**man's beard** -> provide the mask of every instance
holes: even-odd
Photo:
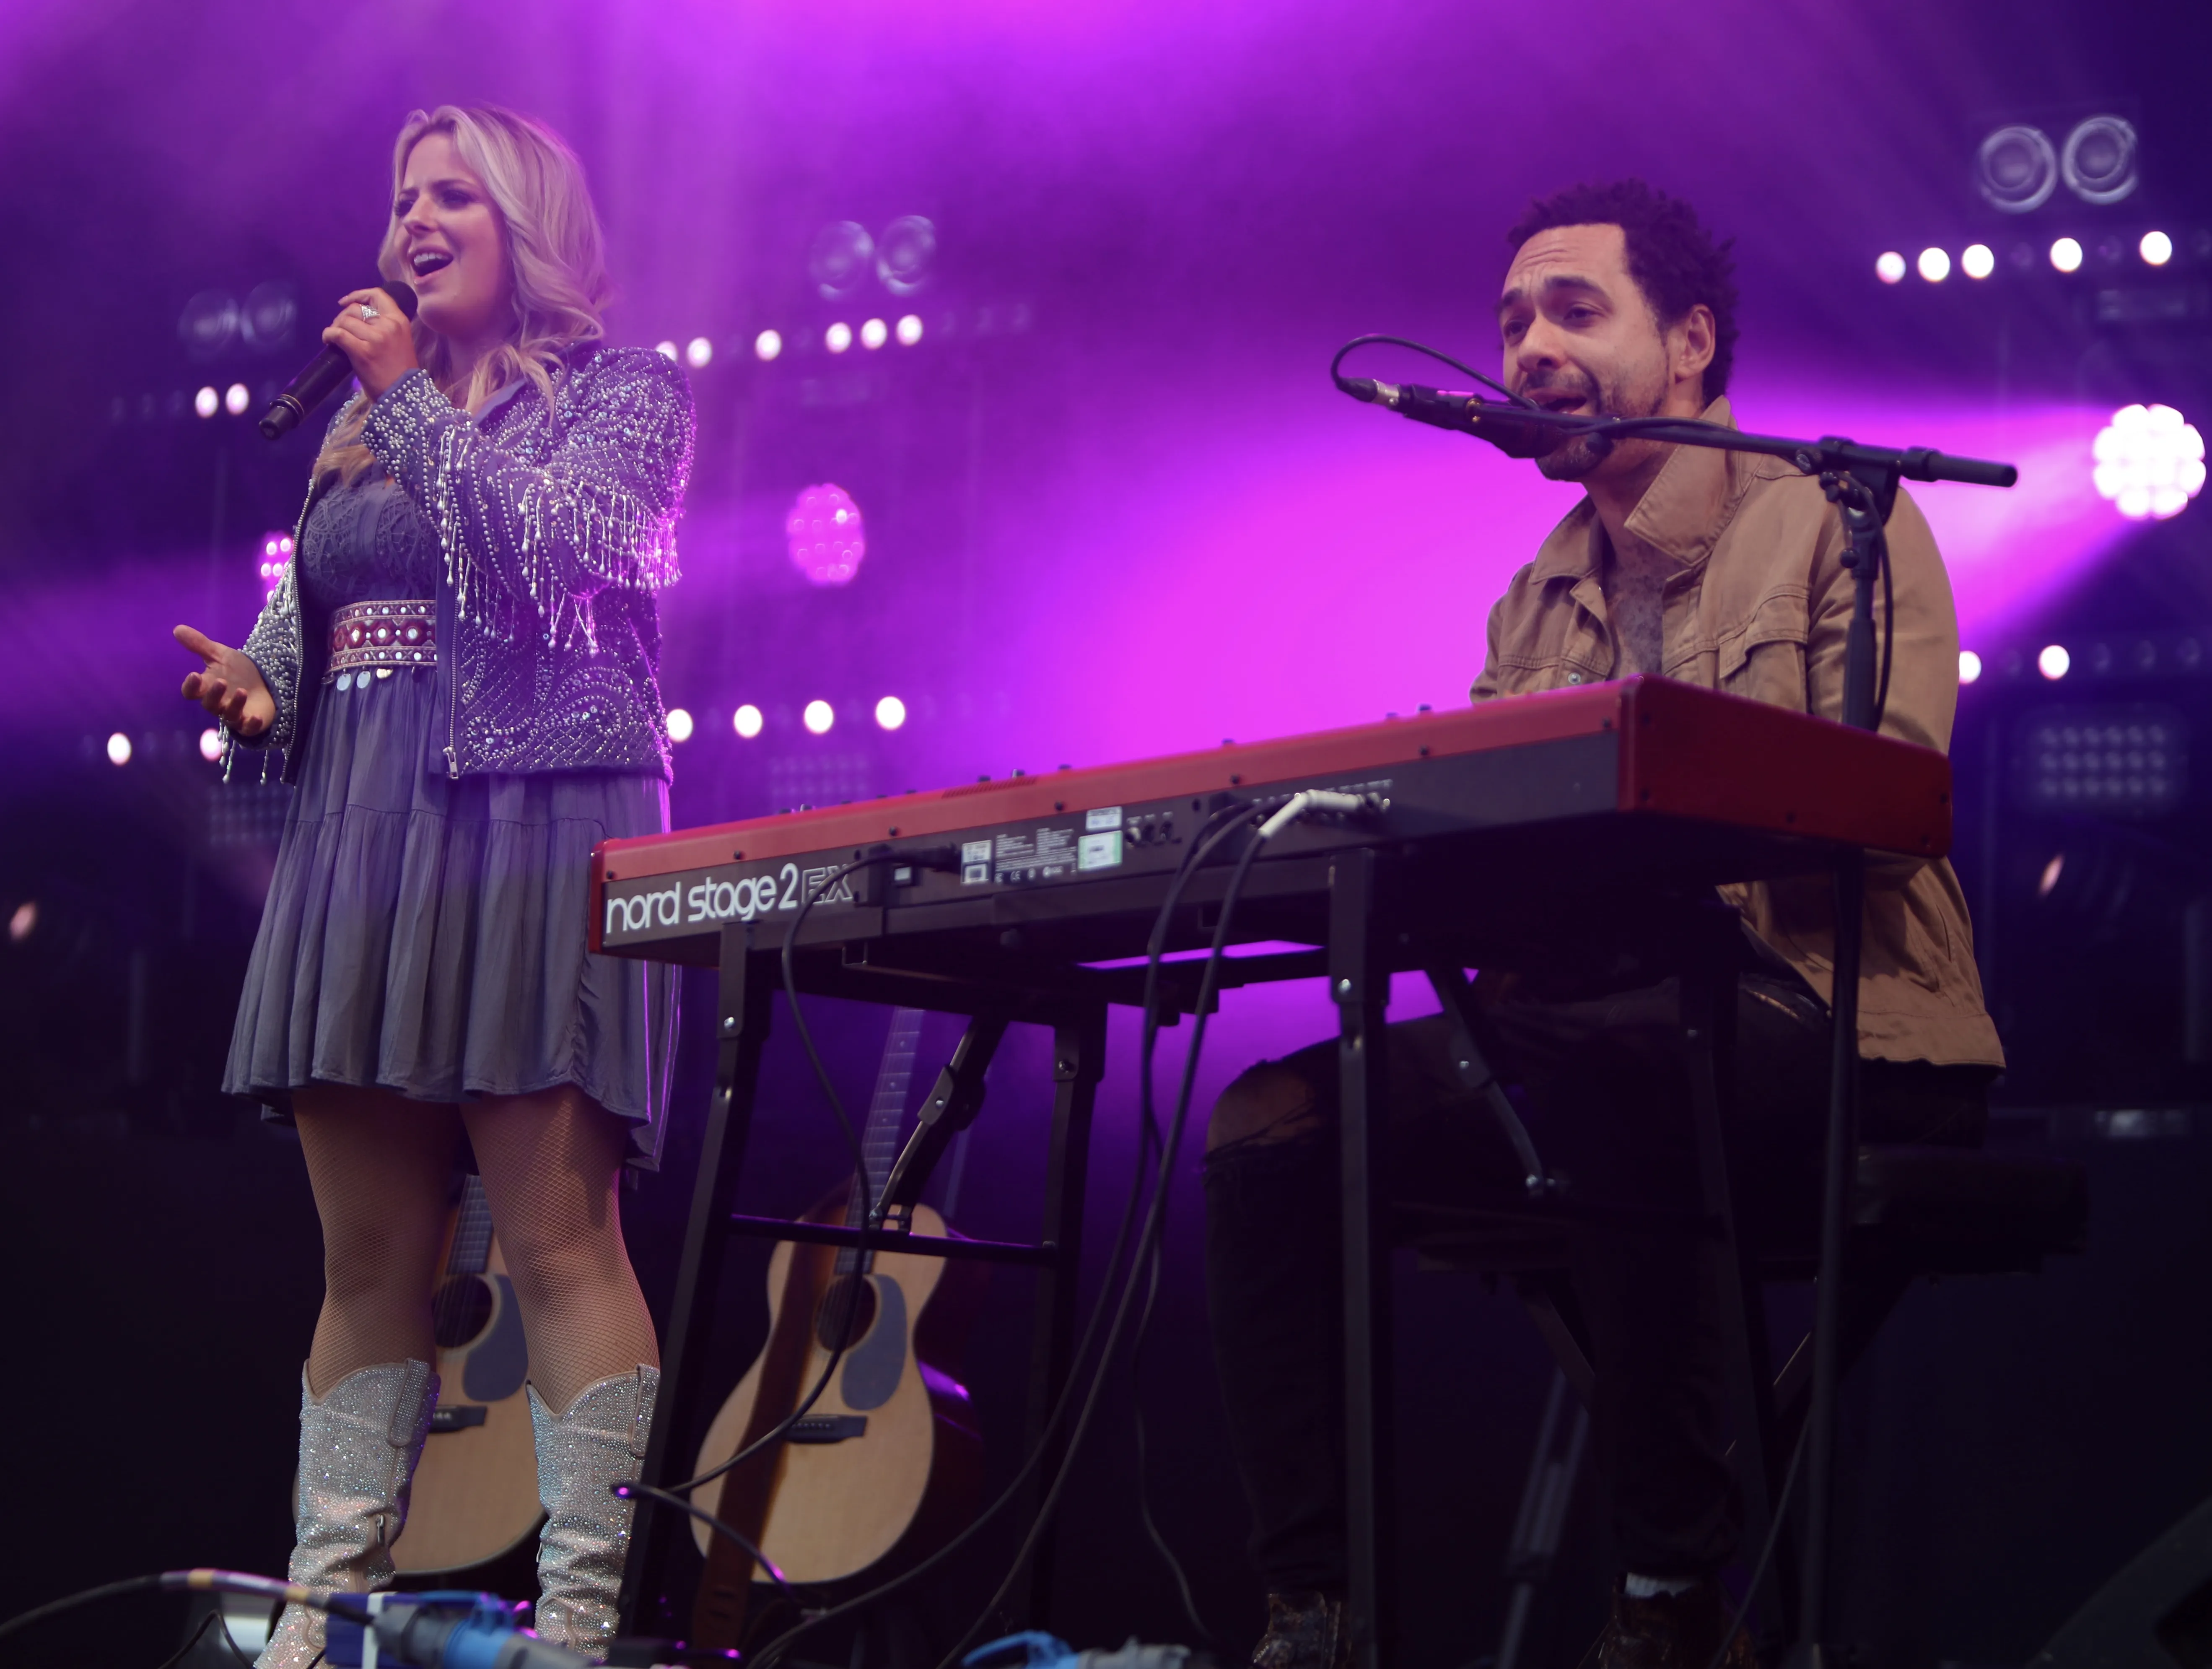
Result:
[[[1536,460],[1540,472],[1549,480],[1579,481],[1590,474],[1613,453],[1616,442],[1606,436],[1576,436]],[[1583,394],[1590,409],[1578,416],[1598,417],[1656,415],[1662,402],[1659,395],[1644,403],[1649,409],[1639,411],[1633,409],[1638,403],[1626,397],[1619,387],[1602,387],[1593,380],[1582,379],[1580,384],[1554,381],[1523,388],[1524,394],[1564,388]]]

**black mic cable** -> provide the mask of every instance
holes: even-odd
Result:
[[[326,344],[276,398],[258,424],[265,439],[278,440],[299,425],[307,415],[336,393],[354,375],[351,363],[341,349]],[[391,297],[404,315],[410,321],[416,316],[417,297],[412,287],[401,281],[380,278],[371,288],[380,289]]]

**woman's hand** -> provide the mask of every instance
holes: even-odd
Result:
[[[239,649],[216,643],[192,627],[180,624],[173,630],[175,639],[204,661],[204,669],[189,673],[183,681],[181,695],[199,704],[237,734],[248,738],[261,734],[275,721],[275,700],[253,661]]]
[[[343,351],[370,399],[379,399],[402,375],[418,366],[410,320],[382,289],[368,289],[352,292],[343,298],[340,312],[331,326],[322,333],[324,342]]]

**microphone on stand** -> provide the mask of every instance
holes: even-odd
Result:
[[[1536,459],[1554,451],[1570,437],[1559,429],[1544,422],[1527,420],[1516,415],[1520,408],[1485,400],[1474,393],[1441,390],[1420,385],[1389,383],[1373,379],[1337,377],[1340,389],[1354,399],[1386,406],[1414,421],[1485,439],[1515,459]]]
[[[273,442],[291,431],[311,412],[343,387],[354,376],[350,362],[338,348],[326,344],[276,398],[258,424],[264,437]],[[416,315],[417,298],[412,287],[402,282],[379,277],[374,286],[389,295],[406,318],[412,320]]]

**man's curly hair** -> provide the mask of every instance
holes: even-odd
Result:
[[[1516,251],[1534,235],[1556,227],[1615,224],[1624,230],[1627,267],[1663,330],[1678,323],[1699,302],[1711,308],[1715,322],[1715,351],[1703,375],[1703,395],[1708,402],[1726,393],[1738,333],[1733,239],[1717,244],[1689,204],[1658,191],[1639,178],[1577,186],[1533,202],[1507,235],[1508,247]]]

